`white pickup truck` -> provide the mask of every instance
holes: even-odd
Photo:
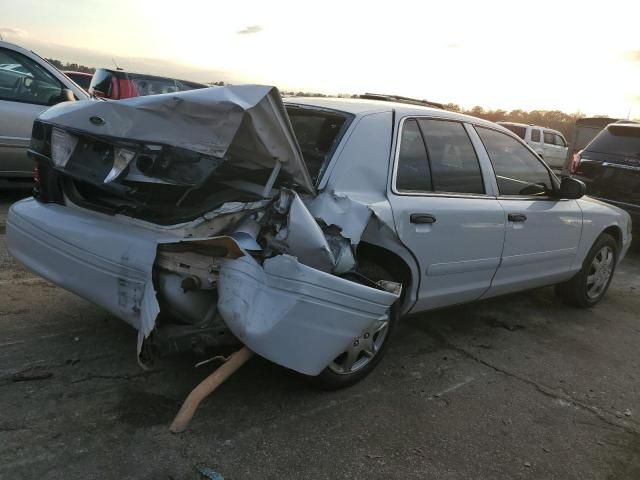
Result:
[[[559,131],[539,126],[510,122],[497,122],[497,123],[513,132],[526,142],[552,169],[558,171],[562,170],[567,156],[567,143],[565,138]]]

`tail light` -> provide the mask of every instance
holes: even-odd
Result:
[[[572,159],[570,166],[570,174],[574,174],[577,173],[581,160],[581,158],[582,150],[573,154]]]

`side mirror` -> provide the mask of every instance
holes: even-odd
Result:
[[[581,181],[571,177],[566,176],[562,178],[559,193],[560,198],[567,199],[578,199],[584,196],[586,192],[586,185]]]
[[[60,96],[62,100],[60,101],[75,101],[75,97],[72,91],[72,90],[65,88],[66,89],[62,89],[61,96]]]
[[[56,97],[52,97],[49,101],[49,105],[51,106],[60,103],[68,101],[75,101],[75,97],[73,93],[70,89],[63,88],[60,93],[60,95]]]

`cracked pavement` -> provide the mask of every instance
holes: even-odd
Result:
[[[634,249],[618,270],[607,298],[593,310],[578,310],[562,305],[548,288],[403,319],[385,359],[371,376],[351,389],[335,392],[315,392],[299,376],[255,357],[200,406],[188,432],[172,436],[167,427],[189,391],[212,370],[214,363],[193,369],[196,359],[184,356],[158,361],[148,373],[140,370],[135,357],[136,332],[106,312],[20,268],[5,252],[4,229],[0,227],[0,450],[0,478],[97,479],[198,479],[197,466],[208,466],[229,479],[361,479],[469,479],[640,479],[640,396],[638,343],[640,339],[640,250]],[[0,225],[8,204],[20,194],[0,194]]]

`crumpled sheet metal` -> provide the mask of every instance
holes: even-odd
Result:
[[[335,264],[335,259],[323,232],[297,193],[290,190],[283,190],[281,195],[286,195],[290,197],[287,226],[280,231],[277,238],[287,244],[289,254],[296,257],[302,263],[310,267],[327,272],[331,272]]]
[[[205,248],[210,245],[222,244],[228,247],[230,257],[244,254],[230,237],[184,238],[176,235],[176,231],[146,228],[137,222],[115,221],[113,217],[54,204],[42,204],[32,198],[18,202],[11,207],[7,220],[7,242],[10,253],[28,268],[50,281],[102,307],[138,330],[138,353],[144,340],[154,328],[159,309],[152,277],[158,244],[192,243]]]
[[[238,86],[215,87],[175,93],[137,97],[123,100],[65,102],[48,109],[40,115],[39,120],[64,128],[115,139],[173,146],[216,157],[229,157],[234,164],[248,168],[274,168],[277,160],[282,162],[282,168],[292,176],[294,181],[309,193],[315,191],[278,90],[274,87],[257,85],[240,85]],[[90,122],[91,117],[100,117],[104,122]]]
[[[332,191],[325,191],[320,194],[308,202],[307,206],[313,217],[321,219],[328,225],[336,225],[341,228],[341,235],[349,240],[353,246],[358,244],[371,216],[372,212],[366,203],[355,201],[346,194]]]
[[[266,259],[262,267],[251,255],[223,261],[218,282],[219,310],[227,325],[238,339],[254,352],[280,365],[308,375],[317,375],[335,358],[346,350],[349,344],[376,320],[384,315],[391,304],[398,299],[398,295],[355,283],[312,268],[302,264],[288,254]]]

